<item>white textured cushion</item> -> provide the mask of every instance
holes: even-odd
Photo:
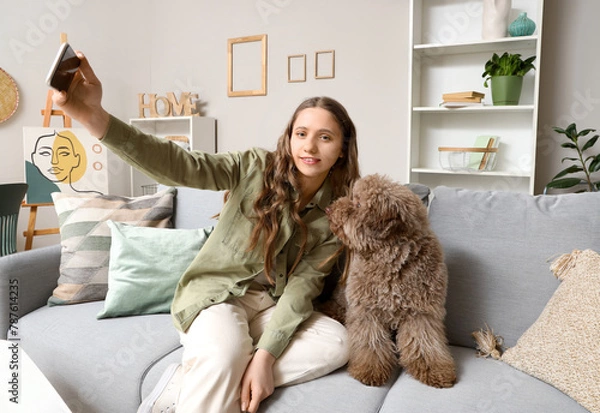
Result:
[[[584,250],[562,256],[553,263],[554,274],[561,280],[561,284],[549,301],[539,318],[523,335],[514,347],[508,349],[501,359],[516,368],[554,386],[574,399],[593,413],[600,413],[600,352],[598,348],[600,341],[600,255],[592,250]]]

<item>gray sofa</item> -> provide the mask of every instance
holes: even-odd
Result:
[[[549,271],[550,259],[577,248],[600,250],[600,193],[535,197],[517,193],[472,191],[441,187],[434,190],[430,206],[430,221],[443,245],[449,270],[449,286],[447,302],[447,331],[457,365],[458,383],[451,389],[431,389],[400,371],[383,387],[367,387],[352,379],[343,368],[323,378],[303,384],[279,389],[261,405],[261,413],[317,412],[404,413],[426,412],[455,413],[483,412],[574,413],[587,411],[573,400],[553,387],[521,372],[498,360],[478,357],[471,333],[489,324],[509,348],[537,318],[559,283]],[[6,331],[8,324],[8,279],[19,279],[19,331],[22,346],[54,386],[73,412],[91,413],[110,412],[134,413],[142,397],[150,392],[167,366],[180,360],[182,350],[168,314],[96,320],[96,315],[102,308],[102,302],[50,307],[46,303],[58,279],[60,246],[51,246],[0,258],[0,328]],[[175,226],[182,229],[208,225],[207,219],[219,210],[221,195],[180,188],[176,200]]]

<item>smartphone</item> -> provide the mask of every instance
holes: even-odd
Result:
[[[68,91],[70,85],[80,64],[80,60],[69,44],[65,42],[61,46],[50,70],[46,79],[46,83],[53,88],[60,91]]]

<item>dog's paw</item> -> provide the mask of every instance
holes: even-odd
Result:
[[[433,370],[429,372],[423,382],[428,385],[433,387],[440,388],[448,388],[453,387],[456,382],[457,377],[454,369],[441,369],[437,370]]]
[[[429,386],[437,388],[446,388],[453,387],[457,380],[455,369],[453,363],[446,363],[435,365],[427,365],[422,359],[420,362],[416,362],[407,368],[408,373],[421,382]]]
[[[373,366],[358,366],[349,364],[348,371],[351,376],[362,383],[369,386],[381,386],[387,382],[392,372],[383,371],[373,368]]]
[[[386,383],[390,377],[394,368],[398,363],[397,357],[391,340],[383,340],[379,342],[377,350],[368,347],[360,347],[361,341],[356,342],[351,339],[351,349],[348,367],[348,371],[350,375],[364,384],[371,386],[380,386]]]

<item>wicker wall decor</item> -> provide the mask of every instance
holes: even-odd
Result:
[[[16,111],[19,101],[19,95],[17,86],[14,80],[7,72],[0,68],[0,123],[4,122],[12,116]]]

